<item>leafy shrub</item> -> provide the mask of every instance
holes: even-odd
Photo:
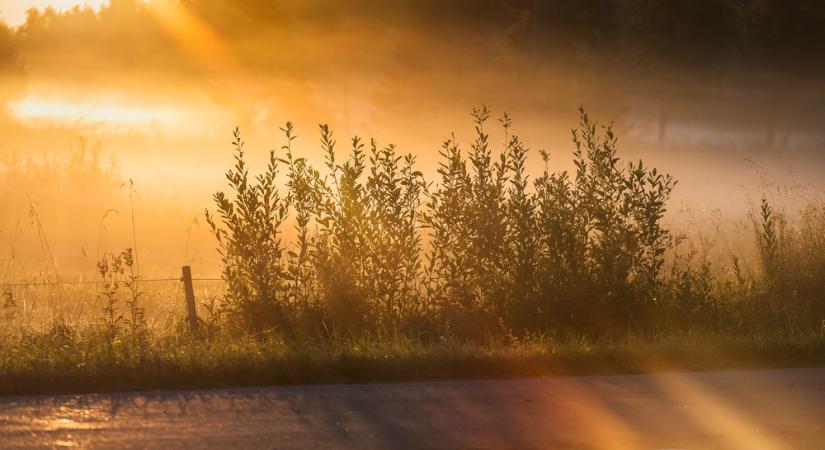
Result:
[[[288,323],[282,297],[285,287],[286,272],[282,262],[283,248],[280,236],[280,227],[288,213],[288,202],[280,196],[276,183],[278,172],[278,160],[272,151],[265,172],[251,180],[244,156],[244,144],[236,127],[232,144],[235,152],[235,166],[226,173],[232,197],[221,191],[213,194],[219,216],[217,220],[207,209],[206,219],[218,241],[220,254],[225,267],[223,277],[227,284],[226,305],[229,315],[234,317],[244,328],[261,331],[267,328]]]
[[[282,129],[287,139],[280,156],[271,151],[265,172],[251,179],[238,130],[234,131],[235,166],[226,174],[232,194],[215,193],[219,221],[206,212],[225,264],[224,277],[228,285],[224,313],[240,330],[258,332],[277,328],[283,332],[336,334],[401,332],[422,335],[455,335],[469,338],[512,337],[534,333],[620,338],[632,333],[656,333],[672,329],[743,327],[790,330],[813,326],[824,311],[820,294],[825,284],[824,208],[808,208],[798,229],[790,227],[765,199],[758,215],[753,217],[763,271],[755,278],[734,258],[730,277],[719,273],[707,261],[672,251],[679,240],[662,223],[676,180],[641,161],[625,163],[619,156],[612,124],[600,127],[581,109],[579,127],[572,132],[574,171],[551,171],[548,152],[540,151],[545,169],[532,181],[527,170],[529,149],[512,130],[510,116],[500,118],[505,143],[495,152],[486,127],[492,112],[485,107],[473,111],[475,137],[465,152],[453,135],[442,143],[436,182],[426,183],[412,155],[399,154],[395,146],[353,138],[347,158],[339,162],[333,133],[326,124],[319,127],[325,174],[294,153],[295,130],[289,122]],[[295,241],[282,243],[280,229],[288,223],[295,227]],[[278,164],[286,166],[285,195],[278,194]],[[665,271],[666,254],[674,263]]]

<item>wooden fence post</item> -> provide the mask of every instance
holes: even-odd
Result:
[[[198,319],[196,311],[196,306],[190,266],[182,266],[182,279],[184,286],[185,297],[187,310],[187,315],[190,331],[194,335],[198,329]]]

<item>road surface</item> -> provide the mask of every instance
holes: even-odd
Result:
[[[287,449],[368,448],[495,449],[501,448],[618,449],[725,449],[772,450],[825,448],[825,368],[670,374],[599,376],[354,385],[289,386],[262,388],[0,398],[0,447],[187,448],[278,448]]]

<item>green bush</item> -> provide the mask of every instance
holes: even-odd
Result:
[[[612,125],[599,126],[581,109],[579,127],[572,132],[574,171],[551,171],[547,152],[540,151],[545,169],[532,181],[527,169],[529,149],[512,131],[512,121],[506,113],[500,120],[505,143],[495,152],[486,127],[492,112],[485,107],[473,111],[475,137],[466,151],[452,136],[442,144],[436,181],[426,182],[411,155],[355,137],[344,162],[338,160],[334,136],[328,125],[320,125],[320,143],[325,156],[323,173],[293,151],[295,132],[290,122],[283,129],[286,139],[281,158],[271,153],[265,173],[250,179],[239,134],[235,131],[235,165],[227,174],[232,195],[214,194],[220,223],[207,212],[226,266],[224,276],[229,288],[224,306],[231,324],[241,331],[259,332],[274,329],[293,334],[401,333],[422,336],[452,335],[475,339],[536,333],[623,339],[632,334],[652,334],[678,329],[741,327],[754,331],[816,329],[824,313],[822,294],[825,283],[825,221],[821,205],[807,208],[798,227],[791,227],[765,198],[753,219],[762,270],[757,276],[748,276],[735,255],[730,278],[692,252],[684,257],[674,250],[679,241],[662,223],[676,180],[639,161],[626,163],[620,158]],[[286,195],[278,195],[278,164],[286,165]],[[290,222],[295,228],[295,241],[282,243],[281,228]]]
[[[227,173],[233,199],[220,192],[214,196],[221,224],[207,212],[226,265],[224,276],[229,286],[226,306],[241,327],[256,331],[271,327],[348,331],[365,329],[387,331],[425,323],[461,334],[563,330],[593,333],[624,329],[644,313],[659,286],[663,257],[670,234],[660,225],[674,181],[640,163],[624,165],[618,157],[612,127],[597,127],[582,110],[580,128],[573,133],[575,174],[545,172],[532,184],[526,169],[528,150],[518,137],[510,134],[511,119],[505,114],[501,121],[506,139],[501,153],[494,155],[485,126],[491,113],[487,107],[473,111],[476,135],[466,156],[452,137],[443,143],[438,184],[426,184],[411,155],[399,155],[393,145],[382,147],[370,140],[369,149],[356,137],[346,161],[338,163],[332,131],[325,125],[319,127],[327,174],[323,176],[304,159],[293,154],[294,129],[289,122],[283,129],[287,140],[283,159],[271,154],[267,170],[251,183],[238,131],[235,135],[235,167]],[[284,245],[278,236],[290,210],[295,216],[296,242]],[[279,196],[275,185],[279,162],[288,167],[285,197]]]
[[[229,316],[234,318],[245,329],[260,331],[290,323],[283,300],[285,289],[286,270],[282,261],[283,247],[280,237],[280,227],[287,215],[288,207],[287,200],[279,195],[276,182],[279,162],[273,150],[270,154],[269,163],[264,173],[251,180],[244,156],[244,143],[237,128],[234,133],[235,165],[226,174],[232,197],[219,190],[214,196],[219,218],[215,217],[207,211],[206,218],[218,241],[220,254],[224,265],[223,277],[228,286],[225,305]]]

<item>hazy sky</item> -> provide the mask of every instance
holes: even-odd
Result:
[[[26,18],[26,11],[33,7],[41,9],[51,7],[59,11],[64,11],[78,5],[86,5],[97,8],[102,4],[108,3],[108,0],[0,0],[0,14],[5,22],[13,26],[17,26],[23,24]]]
[[[531,147],[531,170],[539,170],[538,149],[549,150],[554,169],[570,168],[570,128],[575,127],[580,104],[601,122],[616,121],[622,155],[660,167],[680,180],[675,200],[699,209],[746,208],[742,193],[777,180],[822,185],[825,168],[825,92],[821,70],[825,39],[810,30],[823,30],[825,9],[812,0],[798,0],[806,9],[786,14],[726,7],[720,0],[664,3],[644,0],[462,1],[423,0],[367,1],[192,0],[184,5],[169,0],[112,2],[51,0],[0,0],[0,11],[8,23],[21,25],[28,7],[52,5],[62,12],[78,2],[103,7],[98,13],[83,11],[38,19],[0,37],[0,169],[16,167],[36,181],[0,177],[0,233],[27,222],[31,203],[38,203],[45,225],[82,237],[51,236],[55,242],[97,242],[107,208],[125,209],[129,198],[123,187],[132,178],[147,210],[141,211],[144,232],[169,230],[170,242],[157,242],[157,252],[179,251],[214,191],[223,187],[223,170],[231,161],[231,129],[240,125],[254,167],[259,167],[268,151],[284,144],[279,129],[288,119],[296,123],[298,150],[320,164],[317,124],[330,123],[343,153],[354,133],[415,154],[424,172],[433,178],[441,142],[452,132],[465,144],[472,133],[469,111],[484,103],[513,115],[514,129]],[[101,178],[93,168],[76,167],[79,159],[106,166],[112,158],[118,167],[108,184],[43,188],[54,175],[31,167],[33,163],[60,168],[63,162],[78,179]],[[109,230],[127,226],[126,215],[109,215],[104,222]],[[96,157],[73,154],[83,145],[97,149]],[[764,0],[753,5],[787,8],[780,0]],[[27,182],[35,186],[22,196],[17,185]],[[708,17],[707,5],[722,10]],[[501,135],[493,130],[492,141],[500,144]],[[70,216],[75,229],[61,226]],[[65,251],[77,256],[78,246]]]
[[[412,1],[378,2],[354,0],[341,7],[333,0],[311,0],[307,2],[200,0],[190,2],[118,0],[98,14],[81,12],[39,19],[19,29],[10,48],[17,52],[0,91],[6,112],[0,123],[12,129],[0,144],[9,148],[50,151],[76,134],[99,141],[133,169],[157,167],[156,156],[186,161],[197,148],[198,160],[222,164],[225,151],[217,145],[233,126],[240,125],[252,142],[265,147],[277,145],[278,127],[292,119],[310,144],[318,122],[329,122],[343,139],[356,133],[395,143],[420,155],[421,164],[433,166],[440,140],[452,131],[468,133],[468,111],[483,103],[512,112],[518,130],[535,147],[568,154],[568,129],[575,124],[577,107],[582,104],[597,118],[616,121],[622,138],[655,144],[762,147],[817,146],[823,110],[822,78],[795,68],[795,60],[779,63],[790,44],[810,62],[822,45],[806,41],[808,34],[785,33],[787,43],[762,42],[764,30],[813,28],[796,12],[789,23],[774,21],[775,14],[719,7],[712,21],[704,20],[703,8],[680,4],[671,10],[640,0],[610,2],[559,0],[540,2],[524,0],[461,2]],[[0,0],[0,10],[18,25],[26,8],[49,4],[64,10],[75,4],[109,5],[102,0]],[[659,23],[676,19],[678,27]]]

